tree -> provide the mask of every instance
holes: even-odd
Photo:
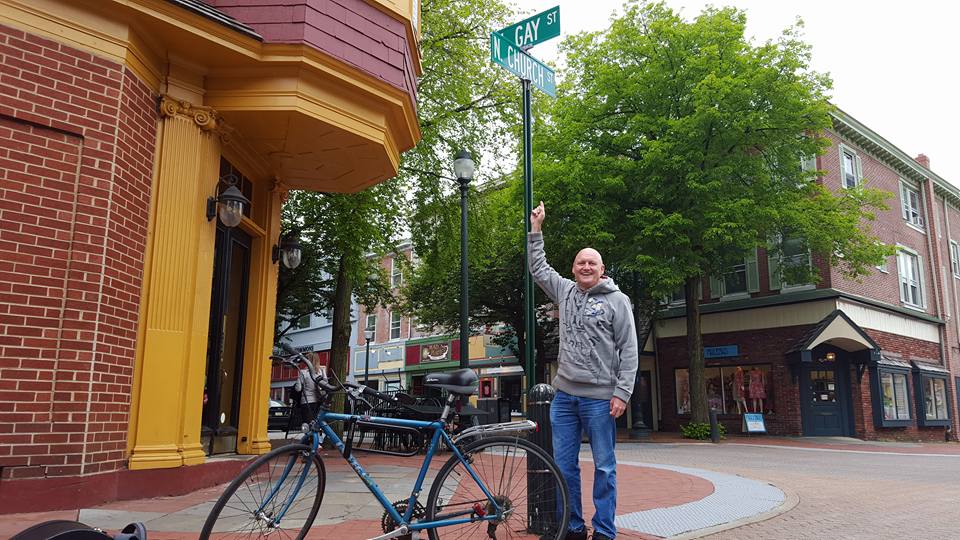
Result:
[[[809,70],[810,48],[799,38],[800,23],[784,31],[780,39],[757,45],[744,37],[746,14],[733,8],[709,8],[688,22],[664,5],[631,3],[604,33],[587,33],[569,38],[563,46],[568,66],[546,137],[541,140],[539,191],[548,202],[548,250],[554,242],[557,253],[568,253],[577,245],[593,244],[620,273],[636,272],[651,298],[662,297],[681,286],[685,289],[693,423],[708,421],[698,291],[705,276],[720,276],[759,246],[781,251],[782,242],[769,244],[772,238],[795,238],[818,257],[853,277],[863,276],[892,251],[875,240],[868,227],[886,194],[862,187],[832,194],[818,182],[817,172],[803,169],[800,164],[829,145],[819,134],[830,126],[829,77]],[[783,264],[784,279],[795,284],[816,279],[816,266]]]
[[[300,231],[305,262],[293,272],[282,268],[278,290],[278,339],[306,314],[330,315],[334,326],[330,368],[339,378],[346,378],[349,354],[351,294],[364,306],[393,303],[387,276],[379,269],[379,258],[370,256],[395,252],[397,239],[407,230],[407,218],[413,218],[409,231],[422,251],[436,239],[432,225],[442,219],[443,201],[453,183],[442,171],[448,170],[456,149],[469,148],[477,155],[490,156],[495,163],[509,148],[509,128],[497,119],[518,104],[512,102],[507,77],[488,66],[489,30],[502,24],[512,13],[502,2],[478,0],[424,0],[421,4],[422,34],[420,43],[424,72],[418,83],[418,114],[422,137],[420,143],[402,156],[399,177],[357,194],[292,193],[283,211],[283,229]]]
[[[278,339],[306,314],[332,315],[332,336],[330,369],[341,380],[345,379],[349,368],[351,299],[354,295],[364,306],[391,302],[392,295],[386,274],[379,264],[380,258],[370,254],[382,254],[395,249],[395,240],[401,228],[405,199],[395,180],[383,183],[356,194],[336,194],[294,191],[283,208],[284,227],[299,230],[305,262],[295,270],[281,269],[278,291]]]
[[[525,309],[522,300],[524,281],[524,251],[525,245],[522,194],[522,183],[515,177],[476,190],[470,196],[469,221],[470,287],[468,292],[471,327],[477,329],[487,326],[503,326],[494,338],[498,345],[509,347],[522,363],[526,336],[524,332]],[[451,332],[459,328],[459,272],[460,264],[459,227],[459,212],[454,212],[459,198],[450,196],[445,207],[452,209],[438,225],[434,248],[419,255],[419,262],[406,284],[404,291],[407,309],[416,314],[420,324]],[[535,340],[538,350],[543,351],[543,340],[552,327],[541,312],[542,324],[538,325]]]

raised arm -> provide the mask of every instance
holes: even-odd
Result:
[[[545,256],[542,227],[545,216],[545,210],[542,200],[538,207],[534,208],[531,214],[531,231],[528,235],[528,263],[531,274],[534,280],[553,302],[558,302],[563,288],[574,282],[563,277],[548,264]]]

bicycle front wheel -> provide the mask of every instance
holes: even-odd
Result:
[[[219,539],[269,538],[302,540],[311,527],[320,507],[325,487],[325,468],[318,454],[313,453],[310,446],[299,444],[291,444],[276,449],[256,459],[231,482],[215,504],[207,518],[200,534],[200,540],[207,540],[213,535]]]
[[[567,487],[552,457],[539,447],[525,439],[506,437],[493,437],[475,441],[462,448],[466,461],[489,492],[493,495],[496,505],[492,504],[461,461],[454,455],[444,465],[435,478],[428,497],[426,515],[427,521],[466,519],[473,519],[469,522],[429,530],[430,540],[437,540],[441,537],[466,540],[496,538],[536,539],[544,536],[561,540],[566,531],[569,517],[568,491]],[[483,516],[495,516],[494,520],[483,520]]]

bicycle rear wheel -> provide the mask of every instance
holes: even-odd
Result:
[[[429,530],[430,540],[437,540],[441,537],[460,540],[489,539],[493,533],[497,539],[535,539],[544,535],[548,538],[559,540],[566,531],[569,517],[568,491],[565,483],[552,457],[539,447],[525,439],[509,437],[491,437],[469,443],[461,449],[471,467],[504,511],[495,521],[476,521]],[[426,520],[477,518],[480,514],[493,515],[496,510],[460,460],[454,455],[444,465],[435,478],[427,501]]]
[[[231,482],[215,504],[207,518],[200,535],[200,540],[208,540],[213,534],[217,539],[250,538],[293,539],[302,540],[311,527],[320,507],[325,487],[325,468],[319,455],[312,453],[310,446],[299,444],[291,444],[276,449],[256,459]],[[289,501],[290,507],[280,516]],[[298,489],[301,478],[303,482]]]

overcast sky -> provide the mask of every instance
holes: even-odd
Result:
[[[813,69],[830,74],[833,80],[832,102],[912,157],[924,152],[930,159],[932,171],[960,188],[960,89],[957,84],[960,67],[960,2],[953,0],[918,0],[894,2],[887,0],[814,0],[794,1],[766,0],[735,0],[707,2],[691,0],[667,0],[667,5],[693,19],[707,3],[719,6],[731,5],[747,11],[748,20],[747,33],[759,43],[777,36],[799,16],[805,23],[804,38],[813,48]],[[560,5],[561,38],[534,47],[530,54],[545,61],[557,61],[556,43],[568,34],[607,28],[612,13],[624,4],[619,0],[513,0],[528,15]],[[541,92],[534,99],[549,99]]]

